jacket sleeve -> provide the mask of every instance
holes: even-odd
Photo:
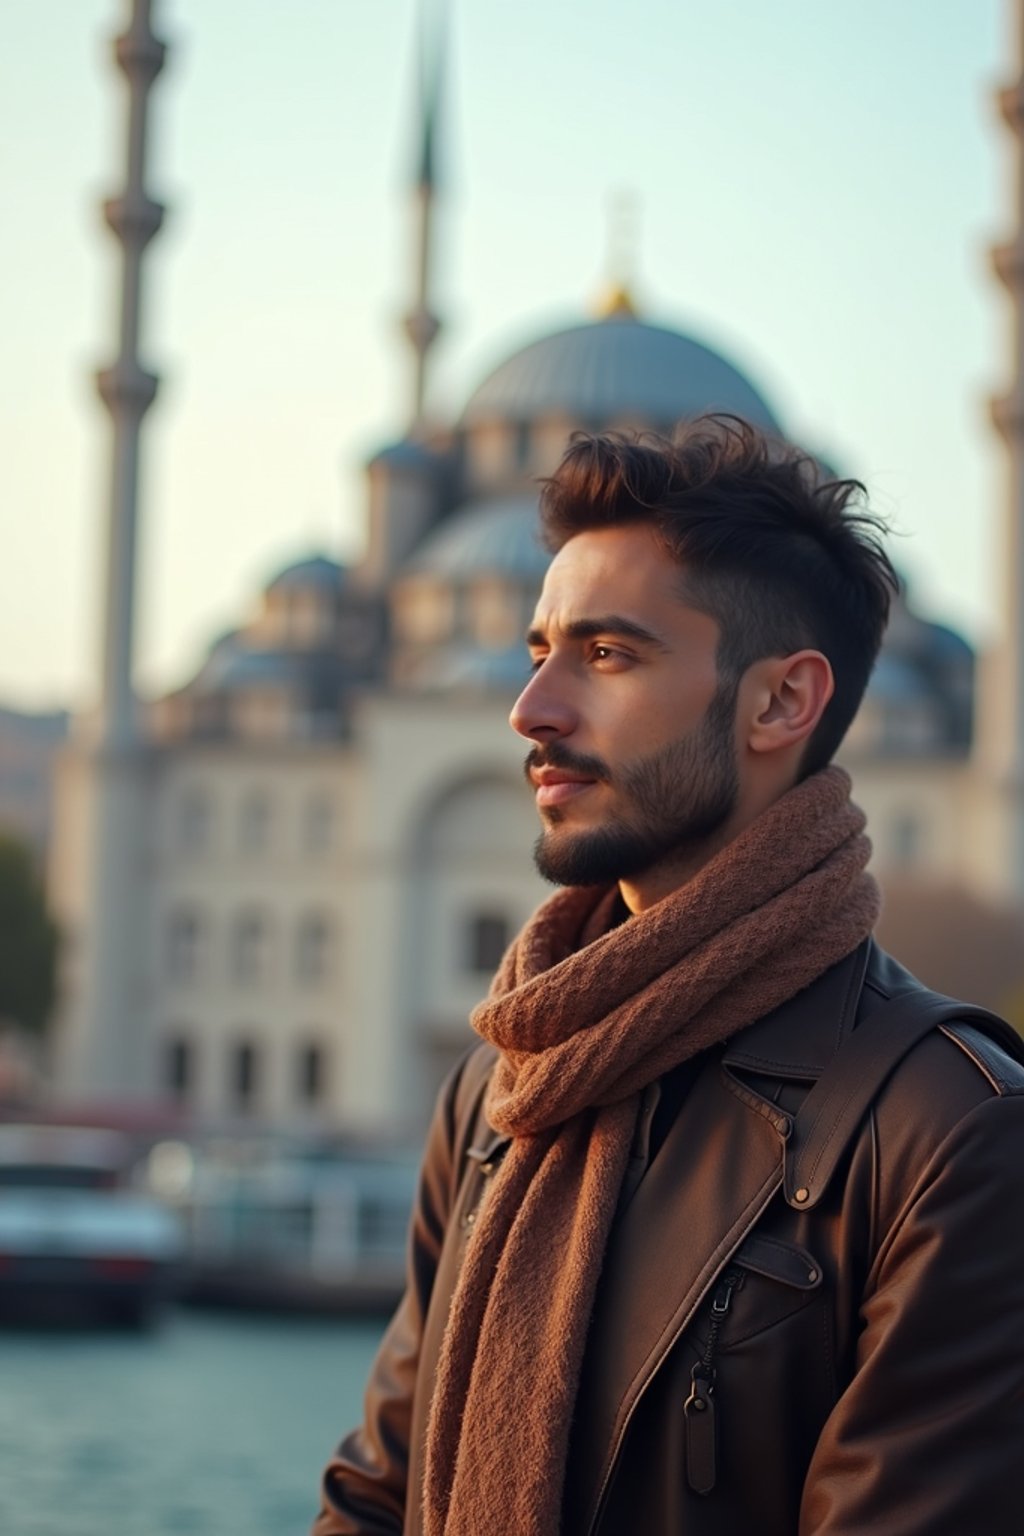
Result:
[[[1024,1443],[1024,1095],[988,1098],[969,1112],[943,1140],[881,1243],[866,1290],[855,1372],[824,1427],[805,1481],[799,1532],[803,1536],[961,1536],[968,1531],[993,1536],[1018,1536],[1024,1528],[1024,1500],[1020,1472]]]
[[[422,1333],[454,1191],[454,1157],[456,1098],[462,1071],[460,1066],[443,1087],[431,1123],[410,1225],[406,1287],[402,1300],[385,1333],[372,1368],[365,1395],[363,1424],[344,1437],[325,1471],[321,1487],[322,1504],[310,1536],[401,1536],[405,1513],[412,1411]]]

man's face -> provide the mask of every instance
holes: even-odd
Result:
[[[581,533],[564,545],[550,565],[528,639],[535,672],[511,712],[512,727],[534,743],[525,763],[543,825],[534,854],[541,874],[558,884],[600,884],[629,879],[664,863],[682,864],[700,854],[733,814],[739,793],[735,723],[736,687],[719,683],[716,661],[719,631],[714,619],[686,605],[680,595],[680,572],[647,526],[635,524]]]

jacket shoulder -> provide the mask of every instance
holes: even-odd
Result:
[[[931,991],[884,951],[873,945],[858,1011],[858,1021],[885,1006],[910,998],[950,1003],[949,1015],[924,1035],[896,1067],[877,1095],[866,1131],[873,1147],[871,1158],[878,1181],[879,1213],[883,1230],[896,1216],[928,1168],[938,1166],[973,1123],[982,1128],[980,1135],[1001,1147],[998,1158],[1018,1160],[1017,1148],[1024,1133],[1024,1044],[1003,1020],[965,1003],[959,1005]],[[989,1113],[989,1106],[1004,1098],[1017,1101],[1009,1115]]]
[[[486,1042],[480,1042],[471,1048],[457,1065],[454,1075],[454,1099],[457,1111],[465,1112],[469,1106],[475,1105],[489,1080],[498,1058],[498,1049]]]
[[[857,1013],[858,1024],[884,1006],[910,1003],[937,1009],[940,1020],[936,1028],[928,1032],[897,1070],[896,1079],[908,1072],[931,1079],[941,1061],[943,1074],[970,1082],[980,1098],[1024,1093],[1024,1040],[1005,1020],[985,1009],[938,994],[927,987],[883,949],[872,941]]]

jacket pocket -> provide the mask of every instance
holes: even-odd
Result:
[[[815,1293],[821,1289],[823,1278],[822,1266],[806,1248],[793,1242],[755,1231],[750,1233],[729,1261],[729,1268],[736,1268],[746,1279],[736,1295],[728,1330],[721,1335],[719,1348],[727,1350],[772,1327],[804,1308]],[[708,1324],[702,1319],[701,1333]]]
[[[704,1497],[712,1492],[716,1484],[720,1459],[721,1407],[729,1392],[729,1365],[721,1360],[732,1348],[768,1330],[804,1308],[811,1294],[821,1286],[822,1268],[805,1247],[753,1231],[734,1254],[712,1288],[710,1304],[705,1315],[703,1336],[694,1341],[699,1355],[690,1372],[690,1392],[684,1406],[686,1476],[690,1490]]]
[[[808,1250],[800,1245],[754,1231],[750,1233],[730,1262],[747,1270],[801,1291],[814,1290],[820,1286],[822,1277],[820,1266]]]

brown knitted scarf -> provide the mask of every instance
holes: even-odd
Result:
[[[501,1051],[486,1100],[490,1124],[514,1139],[491,1185],[467,1248],[441,1350],[428,1428],[424,1498],[424,1536],[554,1536],[558,1532],[569,1431],[593,1299],[635,1129],[640,1090],[672,1067],[727,1038],[794,996],[868,936],[878,915],[878,890],[865,868],[871,848],[845,772],[829,767],[784,795],[680,890],[611,931],[612,892],[567,888],[545,901],[506,954],[487,1000],[473,1014],[474,1029]]]

